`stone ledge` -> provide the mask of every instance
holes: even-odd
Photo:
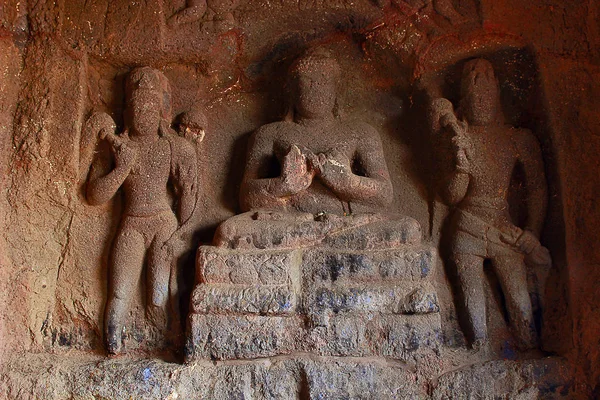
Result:
[[[293,250],[227,249],[204,245],[198,250],[197,266],[199,278],[190,303],[192,312],[189,317],[187,354],[188,360],[209,359],[248,359],[301,352],[324,355],[345,356],[381,356],[404,360],[413,360],[417,355],[435,353],[439,347],[441,327],[437,294],[432,281],[435,261],[435,249],[422,245],[401,244],[389,249],[363,250],[342,250],[316,246]]]
[[[419,245],[403,245],[395,248],[374,250],[340,250],[319,246],[293,250],[235,250],[211,246],[202,246],[198,249],[197,262],[197,283],[227,283],[248,285],[252,284],[275,285],[297,283],[301,274],[303,279],[358,282],[387,281],[412,281],[417,282],[430,278],[435,264],[435,248]]]
[[[441,319],[439,314],[417,315],[379,315],[348,313],[342,313],[329,317],[322,326],[317,326],[310,330],[306,342],[311,346],[306,350],[321,355],[335,356],[368,357],[373,356],[401,360],[407,362],[426,354],[431,355],[438,355],[441,343]]]
[[[521,361],[512,361],[500,360],[477,364],[446,373],[439,377],[433,388],[432,398],[438,400],[462,398],[468,393],[468,398],[479,399],[496,399],[500,398],[513,399],[543,399],[572,398],[573,384],[572,372],[568,368],[564,359],[556,357],[551,357],[542,359]]]
[[[197,285],[192,295],[190,312],[198,314],[246,314],[277,315],[290,314],[297,311],[306,315],[313,316],[329,311],[334,313],[347,312],[394,314],[426,314],[440,312],[435,288],[429,283],[418,285],[409,282],[399,287],[390,284],[382,285],[350,284],[313,288],[308,295],[301,299],[301,306],[299,311],[297,296],[290,287],[281,285],[252,285],[206,284]]]
[[[405,366],[376,358],[348,359],[297,355],[244,362],[209,362],[186,365],[143,357],[129,356],[109,359],[99,355],[75,351],[67,354],[15,354],[6,356],[0,374],[0,391],[6,399],[87,399],[91,398],[121,400],[130,399],[224,399],[283,400],[310,399],[328,400],[341,399],[406,400],[410,399],[429,400],[476,398],[481,399],[540,399],[575,398],[573,378],[565,360],[557,357],[522,361],[494,361],[468,366],[456,371],[447,372],[434,382],[433,377],[421,378]],[[432,392],[428,393],[428,386],[433,386]]]
[[[297,281],[302,254],[300,250],[233,250],[212,246],[202,246],[198,248],[196,263],[196,275],[197,283],[224,283],[248,285],[252,284],[273,285],[289,284],[293,280]]]

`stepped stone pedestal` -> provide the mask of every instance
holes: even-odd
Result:
[[[321,245],[297,249],[251,249],[245,250],[208,246],[200,247],[197,258],[197,284],[192,297],[186,357],[187,361],[206,359],[227,360],[253,359],[298,353],[309,353],[322,356],[357,357],[382,357],[407,361],[439,352],[441,330],[438,300],[433,282],[435,249],[423,245],[405,244],[389,249],[365,250],[340,250]]]

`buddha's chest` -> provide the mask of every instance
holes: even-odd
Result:
[[[327,153],[335,150],[335,151],[343,153],[350,157],[354,154],[357,146],[356,140],[351,132],[343,132],[339,126],[333,127],[317,127],[308,128],[304,127],[299,127],[289,134],[281,136],[274,145],[276,154],[280,159],[286,155],[292,145],[295,145],[310,150],[313,154]]]

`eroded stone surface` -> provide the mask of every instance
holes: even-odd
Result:
[[[314,287],[313,292],[305,297],[303,307],[309,314],[318,314],[329,311],[333,313],[353,312],[391,314],[423,314],[439,312],[439,308],[436,291],[429,283],[414,287],[408,285],[401,287],[394,285],[369,285],[357,283],[345,285],[336,285],[329,287]]]
[[[231,313],[234,314],[270,314],[274,315],[291,313],[297,308],[297,300],[296,295],[288,286],[274,285],[263,285],[259,286],[251,285],[238,285],[212,284],[210,285],[200,285],[194,291],[191,302],[191,311],[195,313],[204,314],[208,313],[223,314]]]
[[[233,252],[215,246],[203,246],[198,249],[197,262],[197,281],[205,283],[218,283],[276,285],[288,284],[297,279],[301,251],[271,251],[259,252],[255,251]]]
[[[183,366],[176,363],[144,358],[124,358],[109,359],[89,354],[82,353],[67,355],[30,354],[11,358],[0,373],[0,389],[8,398],[55,400],[68,398],[145,399],[271,399],[275,400],[312,399],[401,399],[493,399],[497,398],[518,399],[540,399],[573,398],[573,382],[569,376],[566,361],[560,358],[549,358],[527,361],[495,361],[471,366],[443,374],[437,379],[419,377],[404,365],[390,363],[383,359],[359,359],[345,360],[323,357],[286,357],[270,360],[230,363],[203,363]],[[427,389],[431,384],[433,389],[431,394]]]
[[[304,323],[299,316],[271,316],[249,315],[190,314],[189,319],[189,328],[185,352],[186,360],[190,361],[215,359],[220,360],[253,359],[292,353],[296,350],[304,335],[302,327]]]
[[[325,247],[290,250],[244,250],[205,246],[200,248],[197,268],[199,280],[192,297],[186,357],[188,361],[204,359],[249,359],[299,352],[346,357],[365,356],[379,356],[405,360],[414,360],[426,354],[436,355],[442,342],[440,309],[433,279],[435,251],[425,246],[404,245],[393,249],[364,251],[335,250]],[[231,278],[233,271],[250,271],[256,279],[244,284]],[[274,279],[259,282],[258,275],[267,274]],[[270,282],[287,283],[273,286]]]
[[[303,374],[306,386],[304,396],[310,399],[338,399],[342,398],[353,399],[397,399],[402,400],[423,398],[426,394],[413,373],[407,369],[400,366],[395,366],[379,362],[366,363],[357,361],[353,362],[328,362],[323,360],[304,363]]]
[[[1,200],[3,228],[0,303],[3,307],[0,329],[0,349],[60,352],[82,349],[101,351],[111,249],[124,207],[119,195],[104,206],[89,207],[82,196],[87,154],[76,150],[86,141],[85,118],[98,111],[111,115],[119,129],[125,126],[123,79],[135,66],[150,65],[165,74],[173,85],[174,113],[185,112],[175,123],[182,135],[202,145],[198,172],[203,189],[186,249],[194,252],[199,242],[208,244],[217,225],[239,211],[238,194],[248,133],[265,124],[289,119],[282,76],[296,56],[316,44],[330,46],[344,72],[335,110],[344,119],[356,116],[360,123],[348,130],[365,131],[371,126],[378,132],[394,192],[392,209],[419,220],[426,243],[437,244],[446,210],[434,197],[430,179],[440,172],[427,164],[431,150],[424,127],[423,102],[419,101],[420,77],[439,76],[446,83],[434,97],[446,97],[458,106],[460,71],[465,60],[484,57],[492,62],[501,82],[502,100],[510,126],[532,129],[540,141],[550,190],[550,207],[541,242],[550,250],[554,262],[543,301],[550,318],[544,317],[544,347],[569,355],[578,369],[578,388],[591,397],[598,380],[598,331],[596,231],[597,153],[596,132],[598,88],[597,8],[591,2],[543,2],[534,5],[507,1],[369,1],[207,1],[205,10],[203,1],[123,2],[22,1],[8,0],[2,6],[2,69],[0,76],[1,162],[6,189]],[[125,337],[128,349],[157,352],[145,315],[144,282],[132,291]],[[264,270],[237,269],[224,280],[237,285],[278,282],[280,268]],[[444,276],[438,293],[443,325],[455,343],[462,343],[462,333],[456,326]],[[385,243],[385,234],[370,242],[359,228],[342,239],[327,241],[333,247],[355,246],[370,249]],[[178,268],[184,296],[177,300],[185,312],[192,283],[193,254],[188,254]],[[428,310],[430,292],[415,291],[400,312],[417,314]],[[488,323],[492,342],[505,323],[498,312]],[[63,387],[62,379],[44,381],[46,391]],[[206,118],[185,117],[192,108],[206,111]],[[248,376],[239,369],[239,387],[248,388]],[[32,374],[44,375],[45,363],[30,369]],[[397,231],[396,243],[404,243],[410,236]],[[102,383],[115,386],[120,376],[106,374],[115,380]],[[348,311],[335,300],[332,309]],[[252,310],[270,310],[270,306],[253,306]],[[234,389],[229,394],[238,395],[247,389]],[[172,352],[181,347],[170,343]]]
[[[303,261],[308,279],[347,282],[375,282],[380,281],[393,283],[414,281],[418,282],[428,279],[434,271],[436,251],[432,248],[427,246],[396,246],[398,247],[377,251],[356,251],[351,247],[345,250],[333,250],[326,247],[322,248],[317,248],[304,252]]]
[[[422,355],[427,354],[437,355],[441,342],[440,318],[438,314],[422,315],[385,315],[353,314],[340,314],[327,317],[319,321],[315,327],[309,331],[309,338],[307,350],[318,354],[349,357],[360,356],[377,356],[406,361],[413,361]]]
[[[486,363],[478,364],[442,375],[434,386],[432,398],[441,400],[461,398],[476,399],[494,399],[501,398],[525,400],[544,399],[572,398],[574,390],[572,376],[564,359],[556,358],[546,358],[524,362],[508,361],[493,361]]]

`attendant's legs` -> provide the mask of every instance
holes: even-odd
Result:
[[[461,295],[462,306],[467,315],[467,325],[469,340],[474,348],[478,348],[487,341],[486,301],[485,300],[484,286],[483,257],[461,253],[452,255],[456,265]]]
[[[522,256],[500,256],[492,259],[492,264],[499,279],[506,302],[507,310],[509,316],[510,324],[519,342],[519,346],[523,349],[529,349],[536,348],[538,343],[530,298],[527,283],[526,267]]]
[[[177,228],[177,221],[174,215],[170,215],[165,218],[159,218],[154,223],[158,224],[158,231],[149,249],[148,270],[147,306],[146,311],[148,319],[157,327],[165,329],[167,322],[166,307],[169,297],[169,286],[171,274],[171,266],[174,261],[174,255],[165,245]]]
[[[140,277],[143,265],[145,250],[143,235],[134,230],[122,227],[116,238],[112,253],[112,262],[105,318],[105,339],[108,353],[117,354],[121,352],[122,340],[122,333],[131,298]]]

